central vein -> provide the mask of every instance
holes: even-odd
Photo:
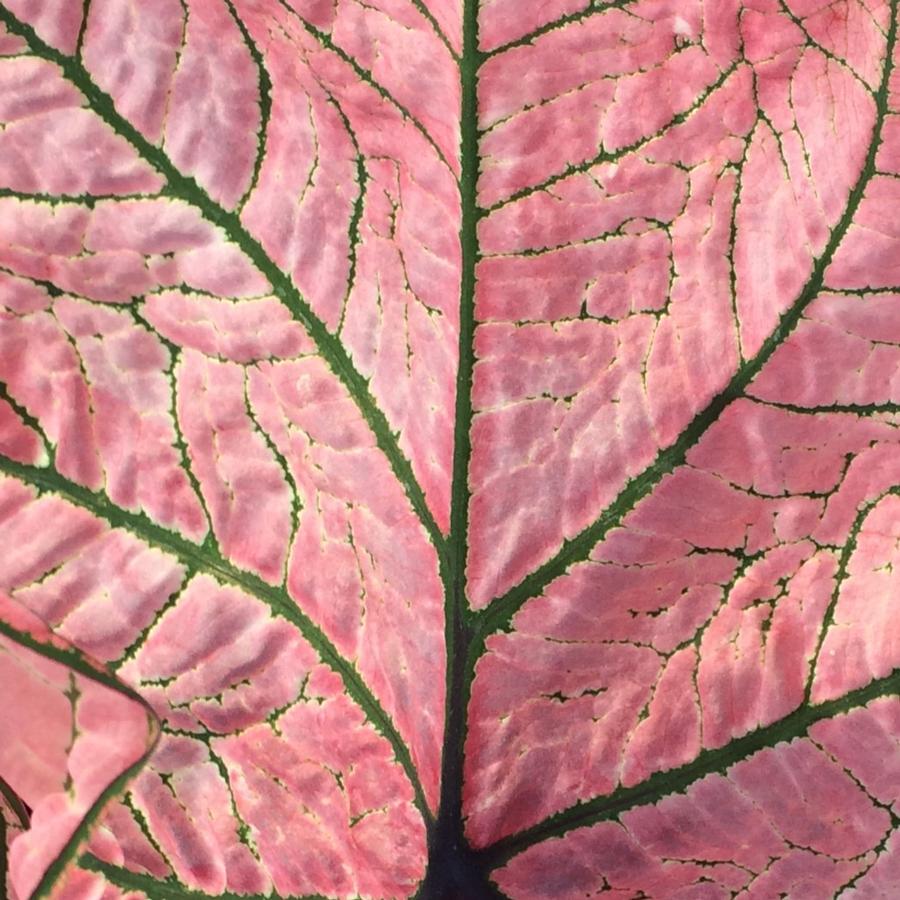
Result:
[[[427,876],[419,895],[422,900],[442,900],[462,896],[473,899],[496,896],[476,862],[464,838],[462,816],[462,785],[466,714],[472,674],[470,662],[473,638],[466,596],[466,565],[469,497],[468,474],[471,451],[470,427],[473,413],[471,396],[474,350],[476,264],[479,259],[477,225],[481,212],[477,206],[478,148],[479,135],[477,87],[478,71],[485,57],[478,49],[478,0],[463,0],[463,49],[459,62],[461,94],[460,192],[461,206],[460,244],[461,250],[459,348],[456,393],[453,476],[451,498],[451,527],[448,539],[448,563],[445,584],[445,632],[447,659],[446,703],[442,757],[442,777],[440,807],[429,837],[429,862]]]

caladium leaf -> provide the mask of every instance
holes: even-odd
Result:
[[[6,888],[12,898],[356,897],[673,898],[888,896],[900,879],[900,641],[892,628],[900,513],[898,417],[900,124],[896,0],[457,0],[88,0],[84,3],[2,0],[0,13],[0,461],[2,723],[0,812]]]
[[[129,775],[140,769],[152,753],[158,733],[157,720],[147,704],[135,693],[52,634],[35,615],[7,596],[0,595],[0,693],[5,711],[0,729],[0,763],[5,776],[2,785],[6,870],[3,880],[10,898],[36,896],[54,887],[59,896],[95,896],[96,876],[67,866],[87,837],[104,801],[121,790]]]

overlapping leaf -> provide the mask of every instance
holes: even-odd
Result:
[[[46,730],[25,749],[7,739],[0,768],[10,890],[15,897],[219,896],[454,897],[880,897],[896,880],[900,646],[892,628],[900,473],[897,424],[900,154],[896,5],[885,0],[674,2],[183,0],[4,3],[0,16],[0,511],[5,627],[22,630],[17,616],[72,656],[18,666],[47,687],[31,719],[22,696],[7,697],[6,735]],[[160,722],[156,747],[98,722],[80,705],[88,670]],[[70,804],[55,844],[42,836],[48,802]],[[87,770],[77,741],[103,745]]]

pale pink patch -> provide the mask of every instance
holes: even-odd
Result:
[[[19,19],[30,24],[43,39],[53,46],[67,54],[71,54],[76,46],[78,32],[82,21],[82,7],[78,4],[72,4],[65,0],[11,0],[6,7]]]
[[[176,371],[176,409],[190,455],[190,465],[199,483],[217,540],[225,556],[240,566],[256,572],[270,583],[279,584],[284,580],[284,566],[291,533],[291,497],[285,474],[263,434],[258,430],[247,408],[245,371],[235,364],[215,362],[189,349],[184,353]]]
[[[125,139],[117,135],[94,114],[84,109],[67,108],[39,114],[8,125],[0,135],[0,184],[13,190],[29,193],[61,194],[65,195],[155,193],[162,185],[161,179],[148,164],[139,159]]]
[[[0,451],[4,456],[22,463],[37,464],[46,464],[47,458],[46,451],[40,436],[32,428],[25,424],[20,416],[10,405],[7,401],[0,399]]]
[[[98,0],[91,4],[83,44],[83,58],[85,66],[100,87],[115,98],[116,109],[148,139],[156,143],[162,136],[169,94],[181,45],[184,11],[178,0],[153,0],[136,4],[124,4],[115,0]]]
[[[890,598],[896,595],[896,580],[900,575],[894,573],[900,551],[900,530],[897,523],[900,498],[889,496],[877,502],[864,518],[837,597],[833,622],[826,633],[817,664],[812,696],[815,703],[830,699],[864,685],[874,678],[883,678],[900,666],[900,641],[892,625],[893,613]]]
[[[236,23],[226,5],[191,0],[187,4],[187,27],[168,101],[163,144],[174,163],[184,172],[195,177],[212,198],[227,208],[234,207],[249,186],[257,150],[256,132],[260,118],[256,69]],[[219,77],[221,71],[228,71],[230,78]]]

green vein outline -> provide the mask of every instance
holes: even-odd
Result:
[[[338,58],[352,69],[357,78],[371,87],[419,131],[432,148],[440,161],[448,170],[458,183],[456,171],[439,146],[422,123],[402,104],[398,101],[388,89],[377,80],[372,72],[363,68],[352,56],[334,42],[329,35],[309,22],[295,9],[288,5],[287,0],[277,0],[280,4],[323,49],[334,53]]]
[[[542,191],[546,191],[554,185],[575,175],[587,173],[596,166],[606,163],[614,163],[626,156],[636,152],[684,122],[703,107],[712,95],[724,86],[735,72],[740,68],[741,61],[737,60],[720,72],[697,96],[689,106],[675,114],[656,131],[635,140],[628,144],[613,150],[602,150],[592,158],[578,163],[570,163],[564,169],[549,176],[542,181],[522,188],[488,206],[483,208],[485,214],[492,213]],[[537,107],[533,106],[526,110],[522,110],[491,125],[486,132],[514,117]],[[563,249],[574,244],[568,243],[541,249],[541,252]],[[498,257],[525,255],[516,251],[508,253],[492,254]]]
[[[502,55],[521,46],[529,45],[547,33],[563,28],[568,25],[581,22],[599,14],[615,9],[624,9],[634,4],[637,0],[609,0],[603,4],[600,0],[587,0],[585,7],[575,12],[556,18],[517,38],[513,39],[486,52],[486,58]]]
[[[448,37],[444,32],[437,20],[428,8],[424,0],[411,0],[412,3],[419,12],[427,21],[440,41],[444,44],[452,59],[458,64],[460,63],[460,57],[453,47]]]

